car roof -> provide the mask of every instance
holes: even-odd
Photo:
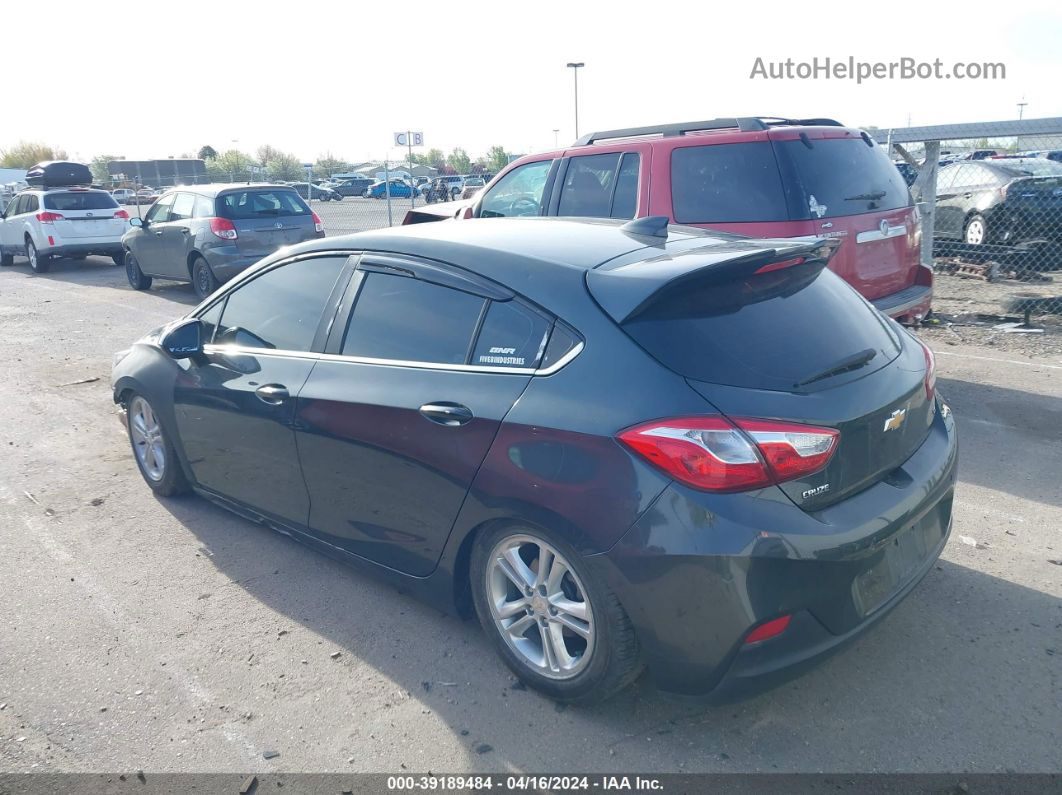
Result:
[[[164,189],[166,193],[174,191],[187,192],[210,197],[215,197],[224,192],[237,190],[279,188],[288,190],[292,186],[265,182],[263,183],[214,183],[198,185],[178,186],[169,187]]]

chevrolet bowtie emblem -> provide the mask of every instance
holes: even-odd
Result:
[[[899,429],[904,423],[906,416],[906,408],[894,411],[884,422],[883,432]]]

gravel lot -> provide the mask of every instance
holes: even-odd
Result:
[[[937,568],[875,631],[788,686],[735,705],[711,706],[666,698],[643,683],[602,707],[561,709],[530,691],[518,689],[472,622],[462,622],[198,498],[156,500],[139,477],[109,397],[110,354],[195,303],[190,287],[164,284],[145,294],[129,290],[122,271],[103,259],[54,263],[52,273],[34,277],[22,258],[0,274],[0,544],[0,594],[0,771],[509,771],[1058,771],[1061,767],[1062,686],[1062,355],[1024,355],[930,337],[939,354],[940,387],[953,405],[961,432],[962,462],[953,535]],[[352,199],[324,209],[341,213]]]

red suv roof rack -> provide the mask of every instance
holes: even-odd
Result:
[[[601,140],[652,135],[671,136],[680,136],[692,132],[720,129],[737,129],[742,132],[761,131],[773,126],[844,126],[839,122],[829,118],[795,119],[772,117],[730,117],[704,121],[677,123],[594,132],[581,137],[572,145],[577,146],[588,145]]]

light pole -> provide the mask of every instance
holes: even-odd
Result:
[[[558,141],[559,128],[554,128],[556,129],[553,129],[555,141],[555,147],[554,145],[555,150],[559,146]]]
[[[1023,118],[1024,107],[1028,104],[1023,96],[1022,100],[1017,105],[1019,113],[1018,119],[1020,120]]]
[[[574,85],[575,135],[577,139],[579,134],[578,111],[578,69],[586,65],[582,62],[569,62],[566,66],[573,69]]]

